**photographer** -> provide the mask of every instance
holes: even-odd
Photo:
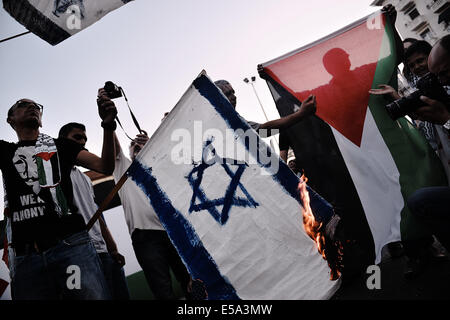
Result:
[[[448,163],[448,145],[448,137],[443,132],[442,125],[446,116],[447,110],[443,103],[438,101],[430,101],[428,97],[421,97],[424,92],[433,93],[433,96],[439,96],[441,100],[447,100],[447,94],[442,86],[446,83],[439,82],[435,74],[430,74],[428,62],[429,56],[431,59],[432,46],[425,41],[416,41],[409,46],[405,51],[404,55],[405,61],[405,66],[410,72],[414,81],[409,82],[410,86],[418,91],[412,93],[408,96],[401,98],[392,87],[385,85],[380,85],[380,89],[373,89],[369,91],[372,94],[384,95],[395,101],[387,105],[386,108],[392,119],[395,120],[407,114],[413,119],[419,130],[425,137],[433,149],[439,156],[445,168],[448,177],[450,179]],[[402,242],[408,259],[407,267],[404,274],[406,278],[411,278],[415,277],[421,273],[428,261],[432,258],[437,261],[441,261],[448,258],[441,251],[431,236]],[[428,103],[428,106],[423,106]]]
[[[419,79],[425,76],[429,73],[427,61],[428,61],[428,57],[433,47],[427,41],[415,41],[405,49],[404,58],[404,69],[406,69],[409,75],[408,80],[408,84],[412,90],[416,90]],[[410,113],[409,116],[413,118],[418,129],[425,137],[435,152],[438,148],[438,144],[436,136],[436,130],[431,122],[418,120],[416,115]],[[395,91],[395,89],[388,85],[380,85],[378,89],[373,89],[369,90],[369,93],[377,95],[385,95],[393,100],[397,100],[402,97]]]
[[[430,97],[423,96],[419,97],[425,106],[418,108],[414,113],[419,120],[426,121],[434,124],[439,144],[438,153],[446,171],[448,180],[450,181],[450,170],[449,166],[450,156],[450,142],[449,138],[450,124],[450,100],[449,96],[443,97],[439,99],[431,99]],[[439,81],[448,95],[450,94],[450,35],[447,35],[437,42],[431,51],[428,58],[428,69]]]
[[[445,248],[450,252],[450,236],[449,232],[450,222],[450,187],[429,187],[417,190],[408,200],[408,205],[412,213],[431,229]],[[442,145],[439,154],[449,177],[450,145],[450,110],[449,101],[439,101],[423,96],[420,99],[427,105],[420,108],[415,112],[419,119],[434,123]],[[441,84],[447,87],[447,93],[450,93],[449,87],[450,85],[450,35],[447,35],[437,42],[430,53],[428,60],[428,67],[431,73],[437,76]]]

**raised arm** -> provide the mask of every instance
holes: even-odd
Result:
[[[113,102],[107,96],[105,92],[102,92],[100,88],[97,101],[99,115],[102,120],[101,126],[103,127],[103,144],[101,157],[96,156],[96,155],[84,150],[79,153],[76,160],[76,164],[95,171],[109,175],[113,173],[115,162],[115,156],[116,156],[114,140],[114,133],[116,126],[115,118],[117,114],[117,110]]]
[[[261,125],[259,129],[264,129],[269,130],[273,129],[284,130],[306,118],[312,115],[316,112],[316,99],[314,95],[310,95],[301,105],[300,109],[292,114],[275,120],[269,121]]]
[[[398,65],[403,62],[404,56],[404,50],[403,43],[397,30],[395,26],[395,24],[397,16],[397,12],[394,6],[390,4],[388,4],[382,8],[382,11],[390,22],[393,28],[395,42],[397,57],[396,63]]]

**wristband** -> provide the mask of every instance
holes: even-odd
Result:
[[[115,121],[108,123],[106,123],[103,121],[102,120],[101,127],[107,130],[111,130],[112,131],[116,130],[117,125]]]

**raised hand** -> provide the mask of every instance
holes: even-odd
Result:
[[[382,84],[378,86],[380,88],[378,89],[370,89],[369,92],[370,94],[379,95],[386,95],[393,99],[393,100],[397,100],[401,98],[400,96],[394,88],[388,85]]]
[[[444,125],[450,118],[450,113],[446,107],[445,104],[439,101],[431,99],[422,95],[420,98],[426,105],[418,109],[413,113],[421,120],[430,122],[436,124],[440,125]]]
[[[317,108],[316,107],[316,98],[314,95],[310,95],[307,99],[302,102],[300,109],[296,112],[298,112],[302,114],[306,117],[315,114]]]
[[[397,12],[395,8],[392,4],[389,4],[385,6],[381,9],[382,12],[386,14],[387,18],[388,17],[392,24],[395,24],[397,16]]]
[[[104,125],[112,124],[114,121],[116,117],[117,113],[117,109],[114,103],[108,96],[106,92],[102,87],[98,92],[97,102],[99,115],[102,120]]]

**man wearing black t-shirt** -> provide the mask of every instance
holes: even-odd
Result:
[[[9,109],[7,121],[17,133],[19,143],[12,143],[0,140],[0,167],[2,171],[8,203],[12,237],[12,248],[16,256],[12,272],[12,299],[26,300],[43,299],[105,299],[109,298],[97,254],[88,236],[84,220],[73,203],[73,198],[70,171],[75,164],[110,175],[114,168],[114,152],[113,133],[116,127],[115,118],[117,111],[113,102],[100,95],[97,102],[104,132],[103,149],[101,158],[89,152],[78,144],[67,139],[54,139],[40,132],[43,107],[30,99],[20,99]]]

